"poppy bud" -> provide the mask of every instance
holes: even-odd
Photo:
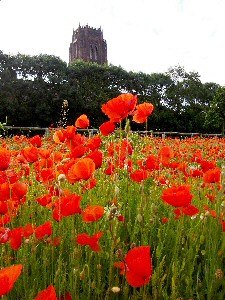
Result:
[[[66,178],[65,174],[59,174],[58,179],[59,182],[62,182],[66,180]]]
[[[216,278],[220,280],[221,279],[223,278],[223,271],[221,269],[217,269],[215,274]]]
[[[83,280],[85,277],[85,271],[83,270],[80,274],[80,280]]]
[[[113,293],[119,293],[120,292],[120,288],[118,287],[112,287],[111,290]]]

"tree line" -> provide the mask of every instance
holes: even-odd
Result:
[[[186,72],[182,66],[171,67],[166,73],[156,73],[148,74],[140,72],[128,72],[119,66],[109,65],[100,65],[88,62],[78,61],[68,65],[58,57],[50,55],[42,55],[32,56],[20,54],[15,55],[5,54],[0,50],[0,121],[3,122],[7,115],[7,125],[15,126],[40,127],[58,126],[62,120],[63,115],[62,108],[65,99],[68,103],[66,114],[66,125],[73,125],[76,118],[82,114],[86,114],[90,120],[91,128],[98,128],[107,118],[101,111],[102,104],[122,93],[132,93],[138,96],[138,103],[151,102],[154,106],[154,112],[149,119],[148,127],[154,131],[198,132],[205,133],[217,133],[224,132],[225,108],[225,88],[213,82],[202,83],[197,72]],[[144,130],[144,125],[131,123],[131,129],[136,130]]]

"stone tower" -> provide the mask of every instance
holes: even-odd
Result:
[[[75,30],[73,30],[72,41],[70,44],[69,53],[69,63],[79,59],[89,62],[95,62],[101,64],[107,63],[107,44],[103,37],[103,33],[100,27],[97,29],[90,27],[87,25],[83,27],[79,25],[79,27]]]

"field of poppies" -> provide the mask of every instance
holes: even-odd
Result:
[[[38,135],[30,138],[23,136],[0,138],[0,294],[2,299],[17,300],[113,299],[225,299],[224,267],[225,263],[225,201],[224,178],[225,139],[196,137],[181,140],[177,138],[160,138],[131,132],[128,122],[145,123],[150,127],[150,120],[155,108],[149,103],[137,104],[137,97],[130,94],[123,94],[102,105],[102,112],[108,116],[109,120],[101,125],[98,134],[91,136],[79,133],[79,128],[87,128],[91,125],[86,115],[82,115],[75,121],[74,125],[50,130],[48,135],[42,137]]]

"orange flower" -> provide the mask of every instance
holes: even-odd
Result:
[[[103,134],[101,135],[107,136],[115,130],[116,126],[113,122],[109,121],[105,122],[100,126],[100,132]]]
[[[147,103],[145,102],[136,106],[136,110],[134,112],[133,121],[135,121],[137,123],[144,123],[151,114],[152,114],[154,107],[151,103]]]
[[[103,207],[98,205],[94,205],[92,206],[88,205],[82,212],[82,221],[87,223],[94,222],[101,218],[104,214],[104,209]]]
[[[14,265],[4,268],[0,269],[0,296],[4,295],[11,291],[14,285],[14,284],[20,275],[22,271],[22,264],[17,264],[19,265]]]
[[[88,115],[83,114],[79,117],[78,117],[75,123],[75,125],[76,127],[85,129],[86,128],[90,125],[90,122],[87,116]]]
[[[174,157],[174,154],[172,148],[169,146],[163,146],[160,151],[159,153],[159,157],[160,161],[164,166],[168,166],[170,159]]]
[[[40,148],[42,144],[42,140],[40,136],[38,135],[35,136],[29,139],[29,142],[34,146]]]
[[[39,152],[37,147],[31,146],[27,147],[26,146],[23,150],[22,148],[22,154],[27,161],[28,162],[32,162],[30,163],[37,161],[38,159]]]
[[[102,250],[98,243],[103,233],[104,232],[98,232],[98,233],[91,237],[86,233],[84,233],[78,234],[77,239],[77,243],[81,245],[89,245],[92,250],[96,252],[101,252]]]
[[[150,247],[148,246],[140,246],[132,249],[128,252],[125,258],[125,263],[123,262],[117,262],[113,265],[121,270],[121,274],[125,274],[128,282],[132,287],[137,288],[149,283],[150,278],[152,274],[152,263],[150,253]]]
[[[102,105],[102,112],[106,114],[109,118],[111,122],[119,122],[128,116],[128,114],[132,113],[135,108],[137,101],[137,96],[135,96],[129,93],[125,94],[123,94],[117,97],[110,100],[105,104]]]
[[[72,165],[68,171],[68,180],[70,180],[71,179],[76,181],[81,179],[88,180],[93,174],[95,170],[95,165],[94,161],[90,158],[85,158],[78,160],[76,163]]]
[[[48,287],[48,288],[40,292],[34,299],[35,300],[57,300],[56,292],[54,287],[51,285],[49,286]]]
[[[4,171],[5,170],[9,167],[10,163],[10,151],[5,148],[0,148],[0,171]]]

